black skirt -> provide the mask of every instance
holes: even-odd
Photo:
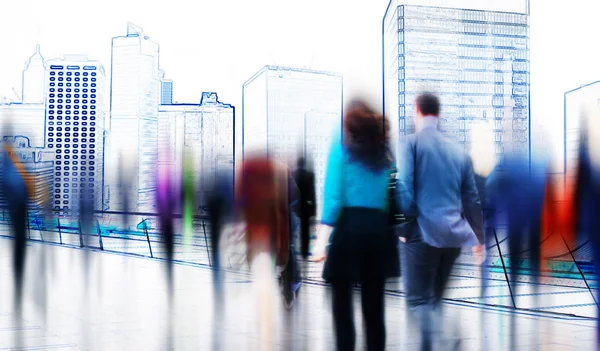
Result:
[[[329,240],[329,247],[323,271],[323,278],[328,281],[335,279],[343,279],[358,283],[373,278],[378,279],[396,277],[400,276],[400,263],[398,251],[399,241],[393,230],[390,229],[387,213],[377,209],[357,207],[346,207],[342,211]]]

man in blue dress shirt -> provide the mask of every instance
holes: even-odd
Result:
[[[422,350],[430,350],[432,346],[431,314],[438,309],[453,266],[463,247],[472,249],[479,255],[483,249],[483,224],[482,211],[470,158],[457,144],[445,138],[437,129],[440,104],[438,97],[428,92],[417,96],[415,121],[416,133],[407,137],[400,147],[398,155],[398,173],[397,198],[399,209],[409,218],[416,218],[405,232],[405,277],[407,301],[410,310],[421,318]]]

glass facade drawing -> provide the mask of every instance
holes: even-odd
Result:
[[[77,209],[81,198],[91,196],[95,209],[102,210],[104,179],[104,139],[105,125],[104,84],[105,74],[103,66],[98,61],[90,61],[84,56],[66,56],[60,60],[47,61],[46,86],[46,148],[55,153],[53,199],[54,209],[67,212]]]
[[[243,133],[242,148],[244,154],[257,150],[267,152],[268,157],[294,167],[296,158],[302,154],[306,154],[308,161],[313,165],[316,176],[317,194],[322,194],[326,157],[329,150],[331,137],[336,126],[341,126],[343,81],[341,74],[301,69],[266,66],[246,82],[242,86],[243,104],[242,113]],[[319,207],[322,202],[317,199]]]
[[[160,105],[159,110],[159,140],[167,144],[172,151],[168,157],[161,161],[173,166],[173,174],[178,177],[182,175],[178,172],[183,168],[184,155],[189,156],[193,163],[195,184],[197,184],[196,194],[198,201],[198,214],[206,214],[206,199],[214,187],[216,178],[223,172],[233,175],[234,169],[234,131],[235,109],[232,105],[220,102],[216,93],[212,92],[203,92],[200,104],[182,104]]]
[[[112,43],[111,115],[110,132],[112,161],[117,162],[119,153],[131,155],[135,164],[133,168],[138,171],[134,174],[130,190],[134,195],[133,207],[136,211],[147,212],[153,212],[156,164],[158,155],[158,108],[160,101],[160,90],[161,80],[159,68],[159,46],[148,38],[139,27],[129,23],[127,35],[113,38]],[[120,189],[116,180],[116,174],[111,174],[111,193],[110,206],[111,210],[119,210]],[[116,165],[110,169],[117,169]]]
[[[396,6],[391,2],[383,21],[383,57],[384,111],[390,119],[394,137],[400,138],[414,132],[414,100],[418,93],[425,90],[434,92],[440,96],[442,105],[440,130],[450,138],[460,143],[468,150],[472,139],[470,127],[474,123],[484,121],[493,124],[496,154],[500,155],[509,151],[529,154],[529,28],[527,11],[520,13],[406,5]]]

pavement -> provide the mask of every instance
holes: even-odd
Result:
[[[179,248],[174,269],[174,285],[172,298],[166,284],[165,261],[145,256],[106,251],[112,240],[104,240],[105,251],[67,246],[34,241],[28,243],[24,304],[20,315],[13,302],[11,239],[0,238],[0,350],[316,350],[334,350],[334,342],[329,287],[318,278],[319,267],[314,265],[307,269],[307,277],[291,310],[285,309],[274,279],[267,290],[257,288],[250,274],[242,269],[225,273],[223,280],[222,305],[217,303],[219,297],[213,288],[213,271],[208,265],[183,259],[194,256],[194,249]],[[479,298],[479,279],[475,275],[462,277],[460,273],[453,276],[441,322],[449,332],[441,337],[440,350],[448,349],[450,342],[460,337],[462,350],[595,350],[595,308],[589,307],[591,293],[579,287],[545,285],[543,295],[534,295],[527,283],[519,284],[516,297],[518,306],[533,306],[538,310],[505,308],[513,303],[505,281],[493,281],[484,299]],[[387,350],[418,350],[418,329],[407,317],[400,281],[389,282],[386,297]],[[357,295],[354,304],[357,333],[357,349],[362,349],[364,343],[359,300]],[[557,313],[564,305],[581,309],[580,313]],[[157,245],[152,256],[161,257],[161,251]],[[266,295],[271,303],[259,305]],[[141,240],[128,247],[143,246]]]

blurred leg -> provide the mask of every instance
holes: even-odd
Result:
[[[364,318],[364,324],[366,328],[367,348],[368,351],[379,351],[385,349],[386,333],[384,315],[384,291],[385,279],[371,279],[362,282],[362,310]]]
[[[460,248],[445,248],[447,249],[442,249],[442,253],[439,261],[438,270],[435,279],[434,287],[435,295],[435,304],[439,305],[440,303],[449,280],[452,269],[457,258],[460,256],[461,250]]]
[[[355,347],[355,328],[353,319],[352,300],[352,285],[350,281],[340,280],[332,280],[333,314],[337,348],[338,351],[353,351]]]
[[[303,216],[301,219],[301,231],[300,235],[301,243],[301,251],[302,257],[305,261],[307,259],[309,255],[310,233],[310,218],[307,216]]]
[[[416,318],[420,327],[421,347],[421,351],[428,351],[432,349],[433,345],[431,323],[431,316],[435,302],[435,278],[438,269],[442,250],[428,245],[417,238],[408,241],[405,246],[405,264],[406,299],[409,312],[412,318]]]

